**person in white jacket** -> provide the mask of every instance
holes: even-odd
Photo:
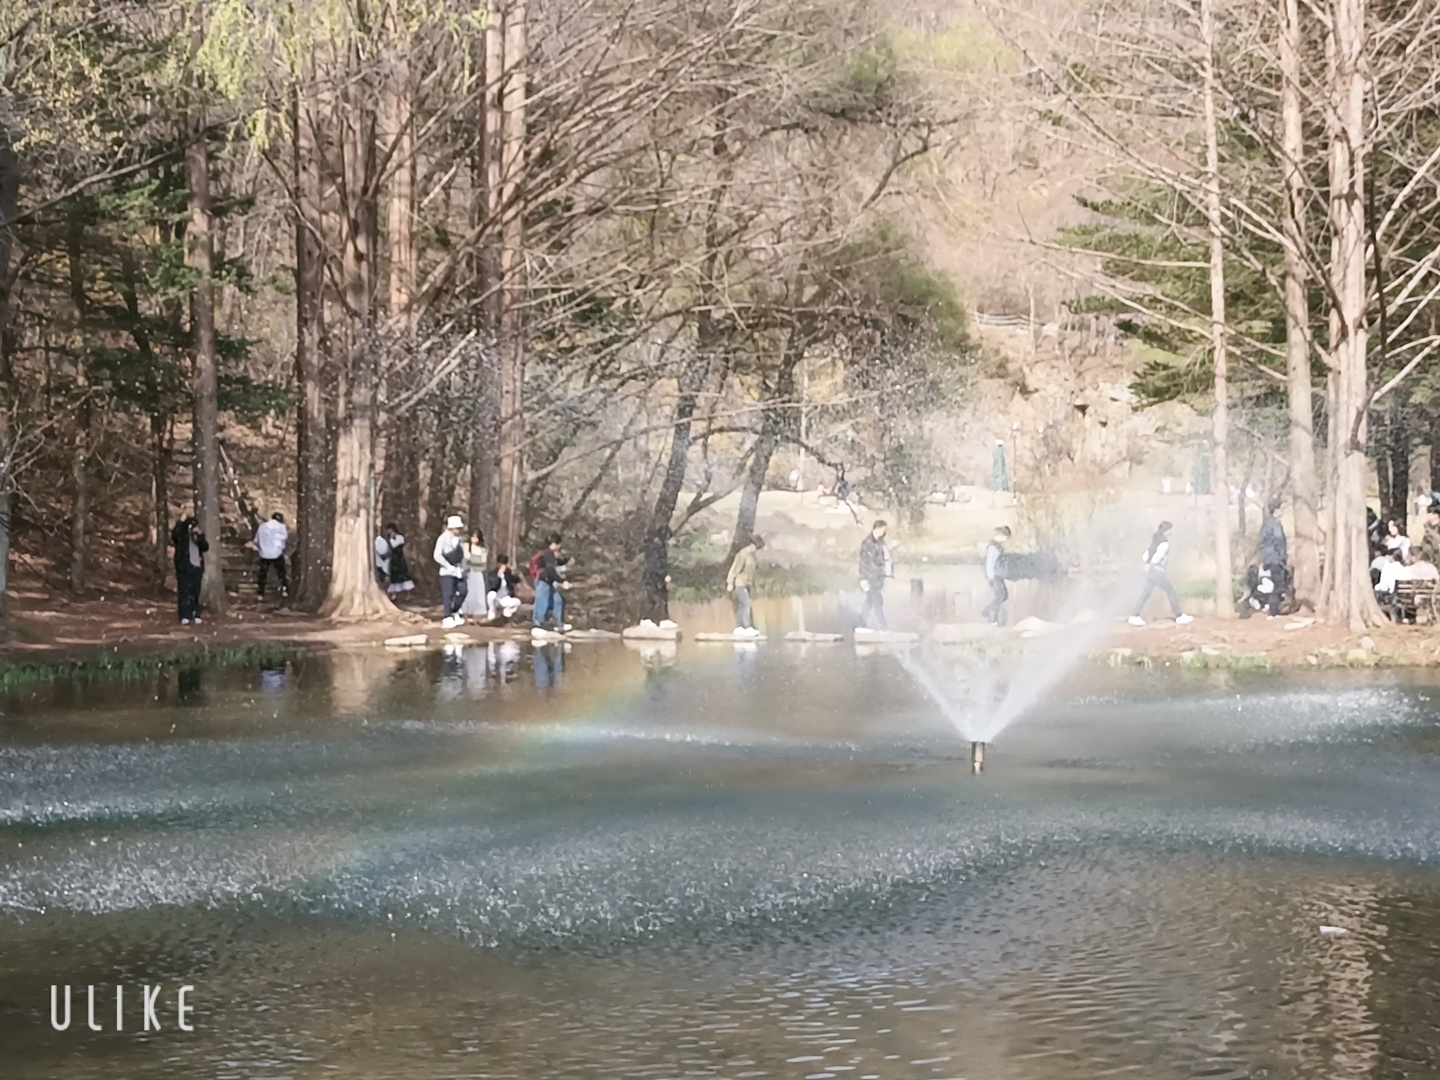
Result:
[[[432,557],[439,568],[443,615],[442,625],[446,628],[457,627],[465,621],[459,613],[467,595],[467,586],[465,560],[464,522],[460,517],[451,515],[447,520],[445,530],[438,536]]]
[[[1129,621],[1133,626],[1145,626],[1142,616],[1143,608],[1155,589],[1160,589],[1168,599],[1177,624],[1191,623],[1193,616],[1183,613],[1178,596],[1166,573],[1166,567],[1170,546],[1171,521],[1162,521],[1153,536],[1144,558],[1145,581],[1140,598]]]
[[[288,597],[288,580],[285,558],[289,537],[289,533],[282,513],[277,512],[268,520],[259,525],[254,536],[253,543],[259,558],[257,589],[259,597],[264,597],[268,571],[274,570],[278,579],[281,597]]]

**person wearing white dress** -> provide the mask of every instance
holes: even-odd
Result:
[[[477,618],[486,617],[488,613],[486,581],[488,566],[488,553],[482,532],[474,530],[464,546],[464,561],[467,577],[467,591],[465,600],[460,608],[460,615]]]

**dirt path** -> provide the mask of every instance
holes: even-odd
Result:
[[[1183,627],[1168,621],[1158,621],[1141,628],[1118,623],[1101,653],[1118,662],[1182,662],[1196,666],[1235,667],[1373,666],[1382,665],[1425,666],[1440,664],[1440,630],[1429,625],[1384,626],[1362,634],[1351,634],[1346,629],[1303,618],[1253,618],[1246,620],[1202,617]]]
[[[379,646],[392,637],[423,634],[435,645],[448,639],[433,612],[404,612],[398,619],[356,623],[336,623],[251,602],[235,606],[229,614],[196,627],[177,625],[171,601],[142,596],[111,597],[85,601],[21,602],[13,612],[11,640],[0,646],[0,662],[81,660],[98,655],[186,654],[268,644],[300,646]],[[1123,665],[1179,663],[1202,667],[1440,666],[1440,629],[1428,626],[1385,626],[1361,635],[1306,619],[1220,619],[1202,616],[1184,627],[1164,619],[1137,629],[1117,620],[1092,653],[1095,659]],[[468,626],[458,631],[475,642],[529,640],[528,620],[500,627]]]
[[[382,644],[386,638],[423,633],[437,642],[447,639],[436,618],[408,611],[398,619],[358,623],[338,623],[255,604],[234,607],[225,617],[207,619],[201,626],[178,626],[171,602],[141,596],[58,603],[54,608],[23,607],[12,612],[10,640],[0,646],[0,661],[19,662],[80,659],[106,651],[130,654],[199,652],[263,644],[353,646]],[[459,631],[477,642],[528,639],[528,623],[503,627],[468,626]]]

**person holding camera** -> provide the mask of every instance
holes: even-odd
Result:
[[[171,541],[175,551],[174,555],[177,585],[179,617],[181,625],[201,624],[200,603],[205,557],[209,545],[194,516],[190,516],[177,523],[171,534]]]

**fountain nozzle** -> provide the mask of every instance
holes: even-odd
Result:
[[[986,743],[979,741],[972,741],[971,748],[971,764],[972,774],[978,775],[983,772],[986,748]]]

